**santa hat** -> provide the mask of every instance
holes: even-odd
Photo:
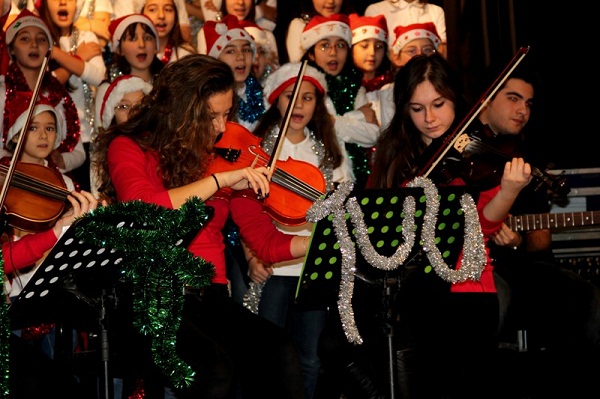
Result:
[[[41,18],[30,11],[26,9],[20,12],[15,20],[10,24],[6,30],[5,39],[7,46],[11,43],[19,31],[24,28],[33,26],[41,29],[46,35],[48,39],[49,45],[49,49],[52,49],[53,40],[49,29]]]
[[[285,89],[296,82],[302,63],[298,62],[299,63],[287,63],[271,73],[266,79],[264,89],[264,94],[269,104],[273,104],[274,102]],[[307,65],[302,81],[307,81],[312,83],[321,94],[325,94],[328,88],[325,75],[312,66]]]
[[[396,37],[396,39],[392,47],[393,52],[397,54],[410,42],[413,40],[423,38],[430,39],[436,50],[441,42],[441,40],[433,22],[427,22],[425,23],[417,23],[406,26],[397,26],[394,30]]]
[[[17,92],[12,104],[9,114],[9,128],[7,135],[5,147],[7,146],[13,138],[21,132],[25,124],[27,117],[27,112],[32,99],[32,92]],[[48,111],[54,114],[56,121],[56,136],[53,149],[56,149],[61,144],[66,127],[66,122],[63,115],[59,113],[47,98],[43,96],[39,96],[32,114],[32,119],[41,113]]]
[[[146,96],[152,89],[152,85],[139,77],[131,75],[123,75],[118,77],[110,84],[106,82],[99,86],[95,98],[101,100],[96,102],[96,114],[95,119],[100,126],[107,130],[114,118],[114,110],[125,94],[141,90]]]
[[[320,40],[333,36],[343,38],[351,47],[352,41],[352,34],[349,24],[349,20],[347,16],[342,14],[332,14],[331,16],[325,17],[318,15],[314,16],[306,25],[301,36],[301,42],[302,48],[306,51],[316,44]]]
[[[111,35],[112,39],[111,45],[113,51],[116,51],[120,41],[125,31],[129,26],[133,24],[140,23],[144,24],[151,28],[155,38],[157,52],[160,47],[157,30],[153,22],[146,15],[140,14],[130,14],[117,19],[112,21],[109,26],[109,31]]]
[[[245,20],[240,20],[239,22],[242,28],[246,30],[252,37],[257,47],[259,46],[266,49],[268,51],[277,51],[277,49],[271,49],[270,43],[267,36],[266,32],[259,26],[255,23],[251,21]]]
[[[387,43],[388,37],[387,23],[384,15],[370,16],[360,16],[354,12],[349,17],[350,26],[352,30],[352,45],[364,40],[371,39],[375,39]]]
[[[80,15],[82,10],[85,3],[85,0],[77,0],[75,13],[74,15],[73,22],[77,21]],[[44,0],[35,0],[34,5],[35,8],[39,11],[42,6],[42,1]]]
[[[256,54],[256,45],[251,35],[242,26],[235,15],[228,14],[219,21],[206,21],[199,32],[197,44],[199,53],[208,55],[214,58],[218,58],[226,46],[234,40],[245,40],[250,43],[253,53]]]

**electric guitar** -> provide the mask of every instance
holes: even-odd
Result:
[[[600,224],[600,210],[596,211],[588,211],[560,213],[529,214],[517,216],[510,216],[504,222],[514,231],[520,231],[518,232],[546,229],[556,230],[568,228],[591,226],[596,224]]]

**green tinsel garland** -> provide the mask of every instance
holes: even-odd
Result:
[[[139,201],[123,202],[100,208],[82,217],[89,222],[76,225],[76,236],[85,242],[122,251],[123,255],[122,270],[124,277],[130,279],[133,284],[134,327],[141,333],[151,338],[152,355],[156,364],[177,388],[186,388],[192,383],[195,373],[188,364],[178,357],[175,350],[176,334],[180,324],[184,297],[184,286],[198,288],[209,285],[214,274],[214,267],[211,263],[193,255],[184,247],[174,245],[189,234],[196,234],[207,222],[212,214],[212,208],[204,205],[200,198],[190,198],[178,211]],[[124,221],[124,223],[106,223],[111,220]]]

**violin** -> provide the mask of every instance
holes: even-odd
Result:
[[[428,147],[421,158],[423,161],[417,175],[431,178],[435,183],[446,184],[454,178],[460,177],[468,184],[477,186],[481,189],[488,189],[500,184],[504,168],[504,164],[515,156],[516,145],[507,145],[508,141],[504,142],[502,146],[498,146],[500,141],[487,126],[483,126],[477,117],[529,51],[529,47],[521,47],[493,84],[484,94],[480,100],[453,131],[435,140]],[[537,182],[536,190],[545,185],[548,189],[561,196],[566,195],[570,190],[565,179],[562,175],[554,176],[532,165],[532,176]]]
[[[319,168],[308,162],[288,158],[287,160],[276,160],[273,172],[270,188],[270,195],[266,198],[257,198],[252,190],[242,190],[234,192],[229,188],[222,189],[226,195],[240,195],[252,198],[262,202],[264,211],[281,224],[295,226],[305,223],[306,212],[315,201],[325,194],[326,186],[325,178]],[[210,164],[206,175],[248,167],[268,166],[271,156],[260,147],[261,138],[255,136],[243,126],[234,122],[227,122],[225,132],[218,136],[214,148],[216,156]]]
[[[469,126],[468,130],[460,134],[450,150],[433,171],[430,177],[433,181],[443,184],[447,184],[454,178],[459,177],[469,184],[484,190],[489,189],[500,184],[504,169],[505,163],[515,157],[521,157],[518,147],[518,140],[516,136],[507,136],[495,135],[487,125],[484,125],[477,119]],[[570,189],[564,176],[564,172],[558,175],[553,175],[531,164],[531,173],[536,183],[535,191],[544,186],[558,196],[563,197],[569,193]]]
[[[42,165],[22,162],[18,161],[27,135],[27,131],[39,94],[43,78],[46,71],[51,52],[48,51],[43,60],[35,87],[32,94],[24,124],[21,130],[8,166],[0,163],[0,177],[2,181],[2,189],[0,193],[0,208],[3,212],[4,222],[17,229],[29,232],[37,232],[49,229],[70,205],[67,197],[70,193],[66,188],[65,182],[59,172]]]
[[[3,212],[7,224],[20,230],[31,232],[37,232],[46,230],[52,227],[58,219],[71,205],[66,196],[70,194],[59,172],[53,169],[38,164],[18,162],[4,203]],[[8,166],[0,165],[0,178],[4,182],[8,170]]]

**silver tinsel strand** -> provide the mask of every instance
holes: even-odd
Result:
[[[338,299],[338,308],[343,328],[348,342],[362,344],[363,340],[356,326],[352,304],[356,266],[356,248],[349,231],[346,220],[348,215],[356,231],[356,242],[365,260],[372,266],[378,269],[388,271],[396,270],[405,262],[415,243],[416,236],[415,222],[416,202],[413,197],[405,197],[403,205],[404,218],[402,225],[402,234],[404,242],[391,257],[379,255],[369,240],[367,226],[364,220],[364,215],[355,197],[347,199],[353,188],[353,183],[346,182],[339,185],[338,189],[325,198],[315,201],[307,212],[306,219],[313,223],[332,215],[332,221],[342,256],[341,278]],[[451,283],[463,282],[469,279],[478,280],[486,263],[485,245],[475,202],[469,194],[463,194],[460,201],[465,216],[464,239],[462,264],[459,270],[454,270],[447,265],[435,243],[435,232],[440,203],[437,188],[430,179],[418,177],[409,183],[408,187],[423,187],[426,198],[426,209],[422,231],[423,248],[437,275],[445,281]],[[244,297],[244,306],[257,314],[263,285],[251,283],[248,291]]]
[[[463,282],[468,279],[479,280],[486,263],[485,246],[475,202],[469,194],[463,194],[460,201],[465,217],[463,254],[462,263],[459,270],[452,269],[444,262],[441,254],[435,243],[435,231],[439,206],[439,198],[436,186],[429,179],[418,177],[409,183],[407,187],[423,187],[426,198],[426,210],[422,232],[423,248],[437,275],[447,282],[454,283]]]
[[[249,310],[255,314],[258,314],[258,309],[260,301],[263,288],[266,282],[258,283],[250,282],[249,287],[243,298],[243,305]]]

